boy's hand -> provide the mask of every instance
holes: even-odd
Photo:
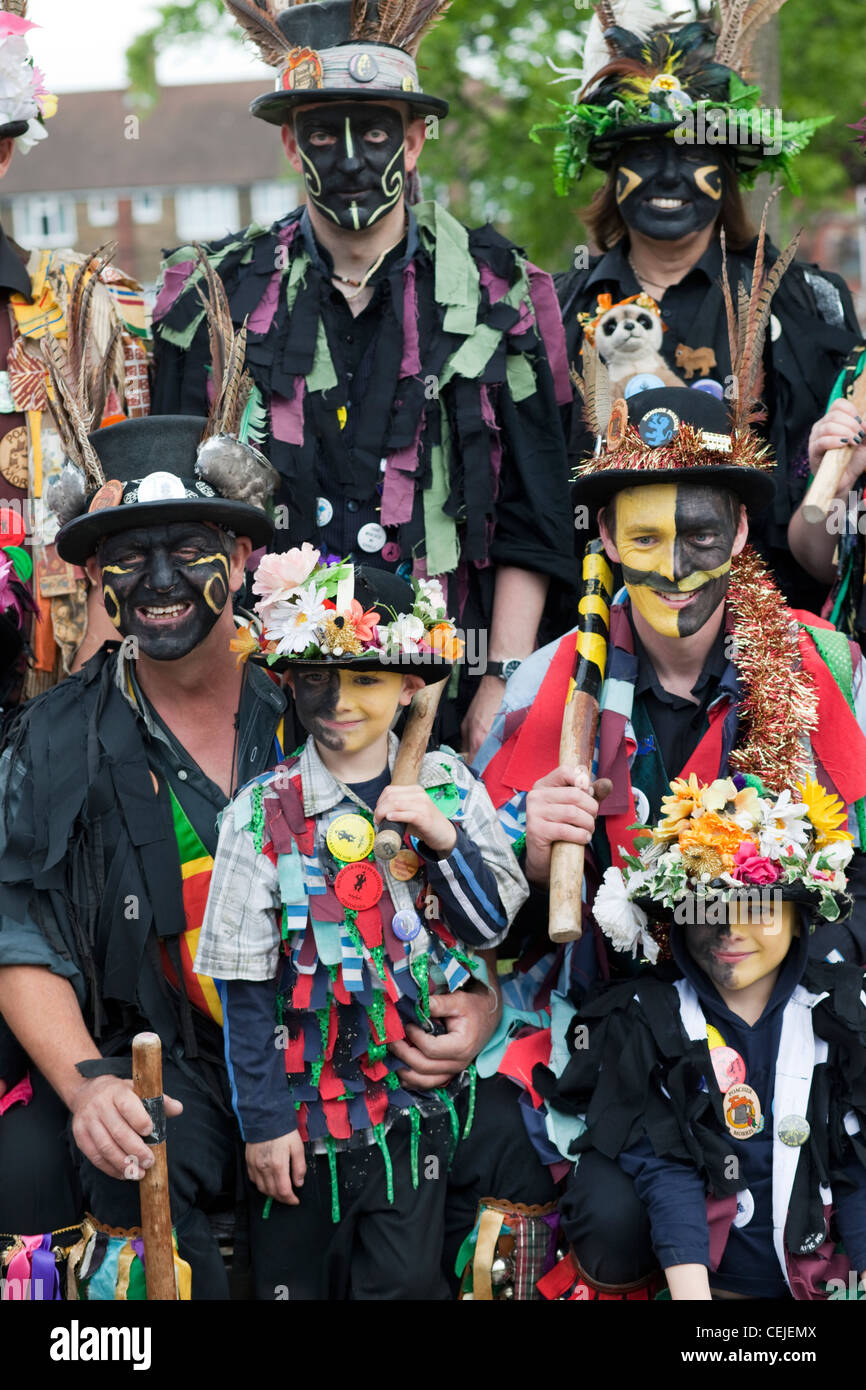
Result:
[[[438,855],[446,856],[455,848],[457,836],[455,827],[437,807],[424,789],[417,784],[403,786],[391,784],[382,792],[374,812],[375,821],[391,820],[406,824],[408,831],[421,840]]]
[[[303,1186],[306,1173],[306,1161],[303,1142],[298,1132],[294,1131],[269,1141],[245,1144],[247,1169],[250,1179],[261,1193],[288,1205],[299,1205],[299,1198],[293,1189]]]

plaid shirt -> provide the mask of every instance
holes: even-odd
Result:
[[[223,814],[210,891],[195,964],[196,971],[221,980],[267,980],[276,976],[281,944],[280,923],[283,902],[277,867],[256,849],[252,834],[245,827],[249,823],[247,786]],[[508,926],[528,896],[528,886],[484,786],[452,751],[443,750],[425,755],[418,781],[425,789],[453,782],[460,793],[460,809],[452,819],[481,856],[495,879],[500,904],[481,896],[456,847],[450,856],[422,865],[429,881],[436,880],[442,919],[459,941],[486,949],[495,947],[507,934]],[[323,846],[329,825],[338,816],[355,810],[364,803],[323,765],[312,738],[307,738],[296,769],[302,780],[304,814],[316,819],[316,846]],[[382,876],[396,912],[413,908],[418,889],[416,881],[399,882],[389,872]],[[423,929],[411,944],[412,955],[428,950],[429,935]],[[278,770],[259,779],[266,801]],[[395,735],[389,735],[389,765],[392,771],[399,743]],[[305,864],[307,878],[316,870]]]

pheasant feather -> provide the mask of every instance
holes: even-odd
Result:
[[[277,24],[277,14],[271,0],[230,0],[224,0],[226,8],[257,47],[264,62],[277,68],[283,65],[292,46]]]

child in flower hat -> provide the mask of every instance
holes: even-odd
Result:
[[[449,748],[425,754],[416,785],[390,784],[399,743],[390,726],[419,688],[447,677],[460,647],[436,581],[409,584],[390,572],[321,560],[318,551],[305,547],[262,559],[254,579],[258,619],[234,643],[238,653],[286,672],[308,739],[297,752],[242,791],[224,815],[195,969],[219,979],[224,1008],[226,1058],[253,1185],[252,1247],[258,1297],[272,1299],[281,1287],[290,1298],[448,1298],[440,1270],[444,1232],[445,1176],[453,1146],[472,1124],[474,1068],[424,1093],[404,1084],[391,1044],[434,1029],[432,999],[486,978],[476,952],[497,946],[529,891],[484,787]],[[386,865],[373,852],[376,824],[386,819],[406,827],[401,850]]]
[[[606,873],[593,907],[598,924],[617,948],[659,960],[658,926],[668,938],[668,960],[596,996],[582,1008],[570,1059],[559,1080],[535,1076],[555,1107],[585,1117],[585,1129],[572,1147],[581,1156],[562,1205],[576,1267],[600,1268],[597,1251],[605,1243],[618,1270],[629,1260],[634,1282],[648,1281],[661,1266],[674,1300],[741,1297],[819,1299],[857,1289],[866,1272],[866,1001],[859,967],[808,960],[808,935],[816,922],[838,919],[850,908],[845,870],[853,850],[842,804],[810,778],[771,795],[755,776],[702,783],[695,777],[673,781],[660,821],[637,842],[637,852]],[[634,1181],[632,1201],[611,1205],[604,1197],[613,1161]]]

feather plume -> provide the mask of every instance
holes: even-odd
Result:
[[[723,266],[722,288],[727,320],[732,372],[736,381],[737,390],[732,411],[732,425],[741,430],[764,416],[761,398],[764,381],[763,355],[767,328],[770,321],[772,300],[782,278],[793,260],[799,239],[799,233],[792,238],[776,259],[769,272],[765,274],[766,221],[770,205],[777,191],[765,203],[757,241],[751,288],[748,293],[740,281],[737,286],[737,306],[735,311],[726,265],[726,247],[722,237]]]
[[[62,525],[85,512],[87,489],[84,475],[79,467],[67,460],[58,475],[49,483],[45,493],[46,505]]]
[[[230,307],[224,286],[200,245],[195,247],[204,277],[207,294],[200,284],[196,288],[206,311],[211,358],[213,397],[204,440],[236,430],[242,408],[238,405],[245,375],[244,364],[246,341],[246,323],[236,332],[232,321]]]
[[[360,38],[365,28],[367,12],[367,0],[352,0],[350,19],[350,31],[353,38]]]
[[[379,17],[376,36],[379,41],[385,43],[391,43],[404,16],[405,9],[414,7],[414,0],[379,0],[378,13]]]
[[[786,0],[758,0],[748,12],[742,28],[738,54],[736,55],[737,69],[744,78],[748,79],[750,72],[751,52],[759,32],[781,8]]]
[[[82,469],[88,487],[95,490],[106,481],[99,458],[88,438],[89,426],[67,382],[68,358],[57,339],[49,332],[42,337],[40,345],[48,370],[52,391],[48,398],[48,404],[66,455]]]
[[[744,22],[753,0],[720,0],[720,11],[721,25],[715,49],[715,61],[732,68],[738,52]]]
[[[580,388],[584,403],[584,418],[595,436],[606,434],[610,414],[611,402],[611,393],[608,369],[601,359],[595,346],[584,340],[582,351],[584,372]]]
[[[282,67],[292,46],[277,24],[277,13],[270,0],[224,0],[226,8],[250,39],[255,43],[264,62],[273,67]]]
[[[196,466],[196,473],[210,484],[221,496],[246,503],[263,509],[272,498],[279,476],[265,457],[258,451],[234,438],[222,435],[205,440],[200,446]]]
[[[411,56],[416,57],[422,41],[441,20],[450,7],[453,0],[420,0],[420,3],[412,4],[406,10],[395,37],[396,44]]]
[[[76,394],[85,421],[91,430],[101,424],[102,412],[97,410],[92,398],[93,392],[102,397],[103,406],[111,382],[101,379],[100,373],[104,373],[113,362],[113,344],[111,354],[104,354],[100,362],[93,363],[94,347],[97,337],[94,327],[95,298],[103,270],[108,266],[116,250],[116,243],[99,248],[81,263],[73,280],[67,310],[67,351],[68,367],[67,378],[72,389]]]

